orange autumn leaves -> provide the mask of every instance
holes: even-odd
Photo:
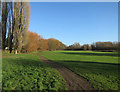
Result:
[[[36,33],[31,31],[27,31],[26,36],[24,40],[24,47],[23,47],[25,52],[38,51],[38,50],[42,51],[47,50],[51,50],[49,51],[54,50],[65,49],[66,47],[63,43],[58,40],[53,38],[47,39],[45,39],[41,36]]]
[[[59,45],[60,47],[60,42],[57,40],[53,38],[49,38],[51,39],[48,39],[48,44],[49,50],[54,50],[58,49]]]
[[[34,32],[28,31],[26,35],[27,36],[25,40],[25,44],[24,48],[26,52],[37,51],[37,49],[39,46],[39,40],[40,36],[36,33]]]
[[[48,50],[48,45],[47,40],[42,38],[42,39],[39,40],[39,48],[37,49],[44,51],[44,50]]]

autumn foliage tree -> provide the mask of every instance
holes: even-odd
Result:
[[[25,34],[25,36],[23,42],[24,44],[22,50],[23,52],[27,52],[38,51],[39,50],[40,51],[51,50],[49,51],[54,50],[61,50],[66,48],[66,45],[65,45],[61,42],[58,40],[53,38],[47,39],[45,39],[41,36],[36,33],[31,31],[27,31]]]
[[[24,43],[24,49],[26,52],[37,51],[37,50],[39,46],[39,41],[40,37],[37,33],[30,31],[28,31],[26,37],[27,35],[26,39],[23,40],[25,40]]]
[[[67,46],[61,42],[59,40],[59,44],[60,44],[58,48],[56,49],[58,50],[62,50],[66,49]]]
[[[48,50],[48,44],[47,39],[45,39],[41,38],[39,41],[39,48],[38,49],[42,51],[47,50]]]
[[[118,42],[96,42],[91,45],[94,47],[93,50],[99,50],[106,51],[104,50],[109,51],[118,50]]]
[[[88,50],[89,46],[88,44],[84,44],[83,47],[84,50]]]
[[[61,43],[57,40],[53,38],[49,38],[51,39],[48,39],[48,48],[50,51],[53,50],[57,50],[59,48],[60,44]]]

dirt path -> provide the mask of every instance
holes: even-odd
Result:
[[[43,62],[44,62],[54,68],[57,69],[65,80],[67,84],[69,90],[84,90],[82,91],[89,90],[94,90],[96,89],[92,88],[88,81],[84,81],[86,80],[76,74],[70,70],[64,67],[49,60],[41,56],[39,56]]]

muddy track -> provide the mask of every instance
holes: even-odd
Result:
[[[56,62],[53,62],[41,56],[39,56],[42,61],[54,68],[58,70],[66,82],[67,84],[68,89],[71,90],[80,90],[86,92],[84,91],[91,90],[97,90],[93,88],[89,83],[89,82],[84,79],[76,74],[70,70],[66,68],[65,67],[55,63]]]

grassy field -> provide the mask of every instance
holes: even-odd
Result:
[[[102,90],[118,90],[120,87],[118,87],[120,84],[120,78],[118,78],[118,53],[116,52],[100,52],[84,51],[46,51],[41,53],[42,55],[43,56],[54,62],[58,63],[70,69],[81,76],[88,80],[90,80],[89,81],[93,87]],[[119,75],[120,77],[120,74]]]
[[[21,54],[17,55],[13,54],[3,53],[2,57],[2,82],[3,90],[45,90],[64,90],[68,89],[66,88],[64,79],[62,78],[58,71],[45,64],[35,55],[37,53],[25,54]]]

